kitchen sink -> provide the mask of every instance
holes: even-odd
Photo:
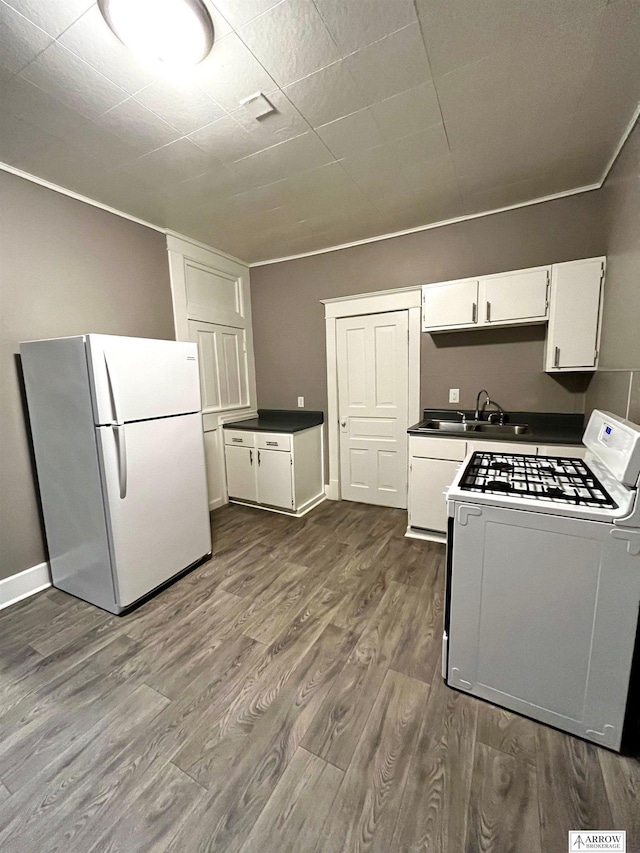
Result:
[[[499,435],[520,435],[529,433],[530,429],[528,425],[524,424],[495,424],[482,421],[468,421],[464,422],[458,421],[432,420],[419,427],[419,431],[432,432],[442,431],[445,432],[462,432],[466,433],[471,432],[492,434]]]
[[[473,431],[477,423],[469,421],[466,422],[454,421],[433,420],[428,422],[422,427],[420,427],[421,430],[430,431],[438,431],[440,430],[450,432],[464,432]]]
[[[492,424],[483,422],[474,427],[474,431],[495,434],[518,435],[529,433],[530,429],[528,425],[524,424]]]

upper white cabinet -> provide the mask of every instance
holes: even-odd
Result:
[[[422,306],[423,332],[432,329],[462,328],[476,325],[478,316],[478,278],[462,280],[424,286],[422,290]]]
[[[595,370],[597,366],[602,315],[602,297],[606,257],[597,257],[475,278],[426,285],[422,286],[422,330],[426,332],[442,332],[505,325],[521,325],[548,322],[545,355],[545,371],[550,372]]]
[[[549,372],[593,370],[597,367],[601,318],[602,293],[605,271],[605,257],[555,264],[552,269],[549,324],[545,354],[545,370]]]
[[[493,324],[543,322],[547,319],[548,294],[550,279],[550,267],[540,267],[517,272],[484,277],[479,280],[479,306],[480,324]]]
[[[550,267],[539,267],[519,271],[428,285],[422,287],[422,329],[429,332],[503,325],[514,325],[546,322],[547,314]]]

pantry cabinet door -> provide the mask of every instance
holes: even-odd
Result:
[[[189,320],[189,330],[191,338],[198,344],[200,377],[203,412],[207,413],[239,409],[249,405],[249,378],[245,329]]]

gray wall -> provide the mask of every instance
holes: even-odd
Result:
[[[0,451],[2,487],[0,497],[0,580],[43,561],[45,556],[15,358],[22,340],[71,335],[89,332],[164,338],[174,338],[166,245],[164,235],[7,173],[0,171],[0,310]]]
[[[600,368],[589,387],[584,410],[588,415],[593,408],[605,408],[640,424],[640,126],[636,125],[599,194],[602,198],[608,241],[608,254],[604,312],[601,347]]]
[[[258,396],[259,406],[295,408],[297,395],[304,395],[307,408],[327,409],[323,306],[319,299],[515,269],[604,254],[607,244],[601,193],[590,192],[499,214],[361,246],[251,269],[251,281]],[[473,408],[477,391],[484,387],[504,408],[520,410],[583,412],[587,376],[551,376],[543,373],[543,326],[422,336],[421,406],[448,406],[448,387],[461,388],[460,406]]]

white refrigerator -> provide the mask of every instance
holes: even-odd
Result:
[[[119,613],[211,553],[211,544],[196,343],[89,334],[81,336],[21,343],[20,352],[53,585],[113,613]]]

